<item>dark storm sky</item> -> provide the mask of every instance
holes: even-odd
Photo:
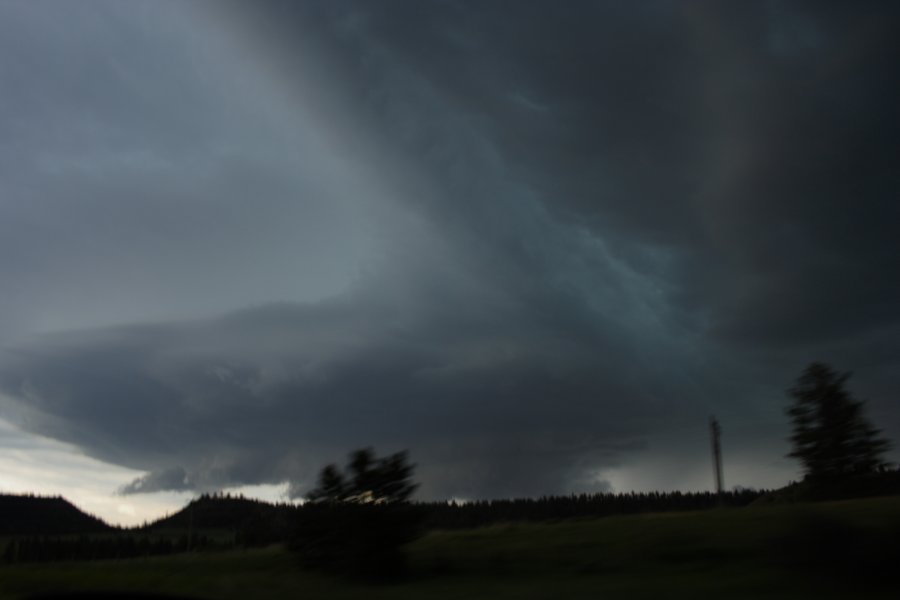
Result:
[[[382,452],[410,449],[425,497],[480,497],[608,490],[710,487],[705,420],[714,412],[722,421],[728,485],[778,486],[798,473],[786,454],[785,388],[810,360],[823,360],[856,373],[850,385],[888,436],[900,441],[900,152],[900,6],[892,2],[708,2],[348,1],[235,3],[115,2],[0,3],[0,417],[21,431],[67,442],[100,461],[148,473],[122,487],[128,493],[288,482],[296,494],[308,489],[319,466],[367,444]]]

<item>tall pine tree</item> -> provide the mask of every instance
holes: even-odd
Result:
[[[816,362],[808,366],[788,393],[794,399],[787,411],[792,420],[791,451],[788,456],[799,459],[803,465],[807,479],[820,482],[839,481],[850,477],[874,472],[884,464],[881,458],[890,445],[869,423],[863,415],[864,402],[856,399],[845,389],[845,384],[851,373],[838,373],[826,364]]]

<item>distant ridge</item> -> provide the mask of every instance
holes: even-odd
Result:
[[[244,497],[218,494],[212,496],[204,494],[198,498],[191,500],[185,507],[173,514],[153,522],[142,528],[151,531],[175,530],[186,531],[192,528],[196,530],[207,530],[211,529],[226,530],[241,529],[251,524],[284,520],[295,508],[290,504],[273,504],[269,502]]]
[[[85,513],[63,498],[26,495],[0,494],[0,535],[82,534],[107,532],[115,529],[100,519]]]
[[[211,496],[205,494],[193,500],[178,512],[144,526],[142,530],[149,532],[164,532],[194,535],[200,532],[216,532],[220,535],[224,533],[232,535],[235,543],[245,546],[257,546],[284,541],[294,525],[296,506],[289,504],[273,504],[265,501],[220,493]]]

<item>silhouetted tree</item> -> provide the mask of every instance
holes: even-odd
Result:
[[[856,399],[845,389],[845,384],[851,373],[838,373],[826,364],[815,362],[808,366],[788,393],[794,403],[786,410],[792,420],[791,451],[788,456],[799,459],[802,463],[808,480],[818,483],[837,482],[855,476],[875,473],[883,464],[882,457],[889,445],[868,422],[863,415],[864,402]]]
[[[330,464],[323,468],[319,475],[318,482],[318,487],[312,491],[307,496],[307,500],[315,502],[337,502],[345,500],[347,493],[347,486],[343,476],[336,465]]]
[[[414,466],[408,463],[408,453],[400,452],[378,459],[372,448],[364,448],[352,452],[346,469],[347,475],[342,474],[336,465],[331,464],[323,468],[319,475],[318,486],[307,495],[308,499],[315,502],[350,502],[360,504],[372,503],[377,504],[404,502],[410,498],[418,486],[411,481]]]
[[[393,580],[404,574],[406,562],[402,547],[421,532],[422,510],[407,503],[417,486],[411,480],[413,468],[408,462],[406,452],[401,452],[379,459],[370,447],[352,452],[344,475],[333,465],[327,465],[320,473],[317,487],[308,494],[309,503],[296,513],[296,527],[290,543],[306,565],[366,580]]]

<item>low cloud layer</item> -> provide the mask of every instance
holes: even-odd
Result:
[[[3,260],[5,278],[28,283],[21,298],[4,300],[10,311],[29,316],[0,356],[0,416],[26,430],[75,444],[95,458],[149,473],[121,488],[127,494],[286,482],[301,494],[323,463],[340,460],[350,449],[373,444],[380,453],[410,448],[427,498],[528,495],[609,489],[606,473],[673,456],[692,466],[706,459],[692,450],[710,412],[720,415],[732,453],[759,464],[751,483],[777,486],[794,471],[784,460],[784,389],[807,362],[821,359],[858,372],[854,382],[880,425],[897,440],[900,313],[897,182],[899,120],[892,101],[900,90],[896,11],[825,3],[761,3],[743,8],[719,3],[584,3],[563,12],[544,3],[452,2],[347,2],[205,5],[187,21],[200,39],[247,62],[224,66],[187,42],[196,59],[254,84],[241,102],[210,97],[219,79],[184,84],[200,99],[157,104],[162,115],[176,105],[201,119],[203,99],[234,111],[198,134],[169,123],[146,146],[166,159],[165,177],[108,166],[91,179],[65,161],[37,195],[72,212],[36,214],[20,193],[6,242],[21,253],[35,234],[52,226],[64,235],[43,238],[41,259]],[[159,58],[160,25],[185,21],[148,3],[142,26],[125,10],[93,23],[104,31],[130,23],[145,33],[140,51]],[[35,131],[17,138],[25,166],[12,181],[37,187]],[[165,301],[159,311],[135,301],[118,278],[125,271],[139,283],[158,276],[149,297]],[[263,118],[249,134],[238,118],[275,106],[289,136]],[[71,292],[97,311],[31,298],[41,292]],[[99,68],[94,91],[121,84],[123,72]],[[133,210],[117,212],[124,185],[140,191]],[[146,117],[121,126],[133,143],[142,133]],[[70,282],[59,275],[60,255],[78,266]],[[170,90],[174,62],[152,76]],[[111,106],[134,106],[129,96],[105,95]],[[115,123],[113,109],[101,111],[100,123]],[[89,118],[75,103],[76,123]],[[190,28],[168,30],[179,41]],[[210,148],[229,146],[228,160]],[[193,152],[204,156],[199,178]],[[173,254],[158,255],[164,238]]]
[[[351,448],[370,444],[381,450],[412,448],[431,495],[538,494],[547,489],[565,489],[587,472],[618,463],[621,453],[646,448],[638,423],[670,415],[664,400],[682,397],[679,412],[697,409],[686,387],[658,377],[673,367],[660,365],[655,377],[647,377],[635,355],[624,341],[582,333],[563,334],[513,302],[496,310],[460,305],[444,316],[376,306],[349,297],[328,305],[260,308],[200,323],[121,328],[48,337],[4,355],[0,385],[12,399],[5,413],[40,434],[74,443],[103,460],[153,473],[123,488],[126,493],[192,488],[201,489],[289,480],[311,482],[315,469],[324,462],[339,459]]]

